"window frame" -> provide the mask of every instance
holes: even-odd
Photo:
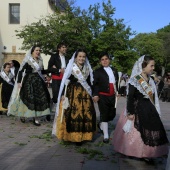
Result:
[[[9,24],[20,24],[20,3],[9,3]],[[16,11],[13,9],[11,8],[16,6],[17,7]],[[16,13],[17,16],[15,16]]]

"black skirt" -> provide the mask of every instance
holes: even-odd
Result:
[[[47,88],[45,83],[43,79],[40,77],[38,73],[30,73],[25,76],[24,79],[20,93],[20,97],[24,104],[27,106],[29,110],[42,111],[47,110],[45,109],[50,108],[50,95]]]
[[[5,81],[3,81],[1,92],[2,107],[6,109],[8,108],[8,104],[12,93],[13,89],[14,86],[10,84],[9,84]]]
[[[141,136],[142,139],[145,144],[151,146],[157,146],[166,144],[168,141],[165,130],[159,115],[155,107],[151,102],[150,100],[145,98],[141,98],[136,102],[135,113],[135,128],[140,132]]]

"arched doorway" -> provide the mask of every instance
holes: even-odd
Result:
[[[24,58],[25,54],[26,53],[1,53],[4,55],[3,62],[4,63],[8,62],[12,60],[16,63],[13,63],[17,65],[19,64],[19,66]]]

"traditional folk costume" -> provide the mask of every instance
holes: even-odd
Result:
[[[160,118],[161,114],[160,115],[160,110],[156,87],[154,82],[151,77],[147,83],[141,75],[142,71],[142,64],[144,59],[143,55],[135,64],[133,68],[131,76],[128,83],[127,100],[127,106],[125,110],[121,115],[116,126],[114,133],[113,140],[114,150],[128,156],[132,156],[140,158],[151,158],[163,156],[168,154],[168,141],[165,130]],[[134,121],[127,120],[127,113],[136,115]]]
[[[8,104],[13,90],[14,84],[14,76],[10,71],[7,75],[3,69],[3,65],[0,73],[0,84],[3,84],[1,85],[0,94],[1,92],[0,96],[1,98],[0,103],[1,101],[0,107],[0,111],[4,111],[7,110]]]
[[[57,100],[59,92],[60,86],[63,76],[63,75],[60,71],[61,68],[66,68],[66,64],[67,60],[66,62],[65,57],[64,55],[61,56],[60,54],[56,53],[57,54],[52,54],[48,63],[48,69],[49,71],[52,75],[52,91],[53,99],[52,97],[53,105],[52,110],[54,113],[56,108],[57,102]],[[53,68],[54,65],[57,68]]]
[[[58,102],[57,105],[56,113],[54,121],[52,134],[56,136],[58,139],[66,141],[77,142],[81,142],[86,140],[91,141],[93,136],[93,134],[96,129],[96,116],[91,95],[91,89],[90,85],[92,84],[93,78],[92,74],[92,70],[87,58],[82,70],[78,67],[78,65],[74,62],[75,58],[75,53],[70,60],[68,65],[65,71],[64,76],[62,80],[60,89],[58,97],[58,101],[60,101],[62,93],[64,88],[64,84],[66,85],[65,90],[67,98],[65,96],[65,98],[64,102]],[[63,109],[63,104],[68,97],[68,101],[69,105],[67,109]]]
[[[109,138],[108,129],[108,122],[113,120],[116,114],[115,102],[118,86],[118,73],[114,68],[107,66],[109,67],[103,67],[103,66],[98,69],[94,71],[93,93],[93,96],[99,96],[98,107],[99,105],[100,119],[100,129],[103,130],[104,135],[104,139],[108,139]]]
[[[27,117],[25,118],[32,117],[38,117],[51,114],[50,113],[50,95],[46,86],[44,78],[42,74],[43,72],[43,74],[47,73],[43,69],[43,61],[40,55],[37,62],[35,61],[31,55],[31,50],[29,50],[29,51],[22,63],[20,67],[18,75],[16,80],[15,83],[14,89],[8,107],[8,115],[12,115],[22,117]],[[19,83],[23,84],[22,85],[21,89],[19,89],[18,84]]]

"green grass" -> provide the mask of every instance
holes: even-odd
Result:
[[[14,144],[16,144],[20,146],[24,146],[28,144],[26,143],[22,143],[14,142]]]
[[[96,159],[101,159],[102,158],[103,160],[103,152],[98,150],[90,149],[88,149],[84,147],[79,147],[81,148],[76,148],[76,151],[79,153],[83,154],[87,154],[89,156],[86,158],[91,159],[97,157]]]
[[[47,141],[51,141],[52,139],[51,130],[47,130],[47,131],[40,135],[35,135],[29,136],[29,138],[33,138],[44,139]]]

